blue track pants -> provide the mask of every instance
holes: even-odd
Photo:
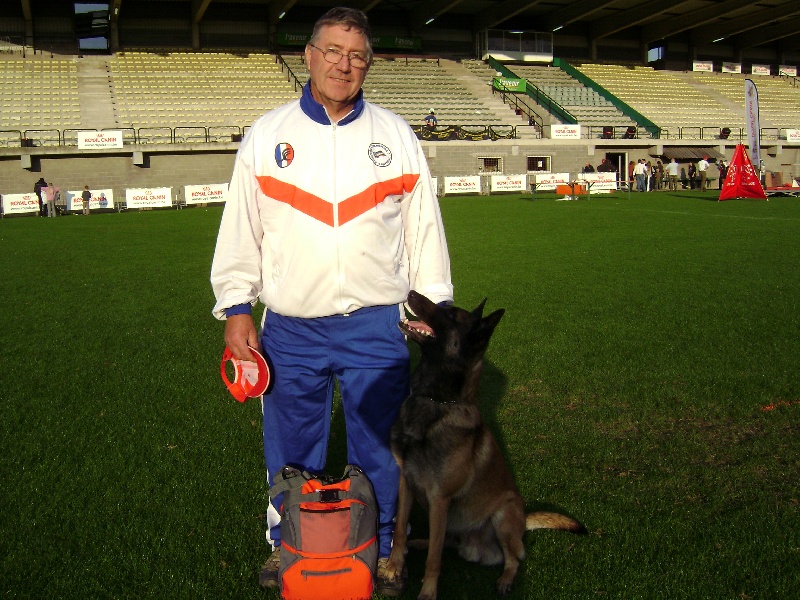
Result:
[[[311,319],[285,317],[268,311],[262,335],[262,344],[274,366],[274,388],[263,399],[263,427],[264,449],[269,485],[274,483],[274,476],[286,463],[319,473],[325,471],[335,380],[339,383],[347,433],[348,462],[359,466],[372,482],[378,502],[380,558],[390,553],[399,482],[399,470],[389,448],[390,430],[409,391],[409,357],[405,339],[398,327],[400,308],[395,305],[366,308],[350,314]],[[271,501],[267,516],[268,524],[267,539],[274,546],[280,543],[279,509],[282,499],[281,495]]]

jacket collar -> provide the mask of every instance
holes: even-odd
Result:
[[[327,114],[324,107],[313,98],[309,81],[304,85],[300,101],[300,106],[304,113],[314,121],[322,125],[332,125],[331,121]],[[338,123],[339,126],[347,125],[359,117],[364,109],[363,90],[359,90],[353,109],[343,118]]]

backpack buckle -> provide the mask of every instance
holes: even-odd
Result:
[[[336,502],[340,500],[339,494],[339,490],[331,489],[324,489],[319,491],[319,502],[325,503]]]

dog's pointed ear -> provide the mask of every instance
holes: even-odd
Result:
[[[492,313],[483,319],[482,320],[482,327],[488,331],[492,331],[497,325],[503,316],[505,311],[503,309],[499,309]]]
[[[483,311],[488,298],[484,298],[482,302],[472,311],[472,315],[477,319],[483,318],[482,317]]]

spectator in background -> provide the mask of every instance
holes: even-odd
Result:
[[[703,156],[699,162],[698,160],[697,168],[699,179],[700,191],[702,192],[706,191],[707,171],[709,164],[707,156]]]
[[[663,189],[664,172],[664,168],[663,163],[658,159],[655,167],[656,185],[656,189],[659,190]]]
[[[642,192],[646,191],[646,168],[644,159],[639,159],[635,165],[633,172],[636,182],[636,192]]]
[[[56,210],[55,203],[56,199],[59,189],[55,187],[51,181],[47,187],[42,190],[44,196],[47,204],[47,217],[56,217]]]
[[[90,215],[90,203],[92,195],[89,189],[89,185],[86,185],[81,195],[83,204],[83,215]]]
[[[437,118],[436,118],[434,109],[432,108],[429,113],[424,119],[426,126],[431,129],[435,128],[438,122]]]
[[[582,169],[582,173],[594,173],[595,171],[594,167],[593,167],[588,161]]]
[[[672,158],[666,167],[666,171],[668,179],[668,191],[677,191],[678,173],[679,167],[675,159],[676,158]]]
[[[727,177],[728,167],[722,159],[717,162],[717,166],[719,173],[718,185],[719,189],[723,188],[724,181]]]
[[[634,189],[635,168],[637,163],[630,161],[628,165],[628,179],[629,185],[632,190]]]
[[[39,177],[41,178],[35,183],[34,187],[34,191],[38,199],[39,205],[39,216],[44,216],[44,205],[42,195],[42,191],[47,185],[47,183],[43,177]]]
[[[690,163],[688,169],[688,177],[690,189],[695,190],[697,183],[697,168],[694,163]]]

